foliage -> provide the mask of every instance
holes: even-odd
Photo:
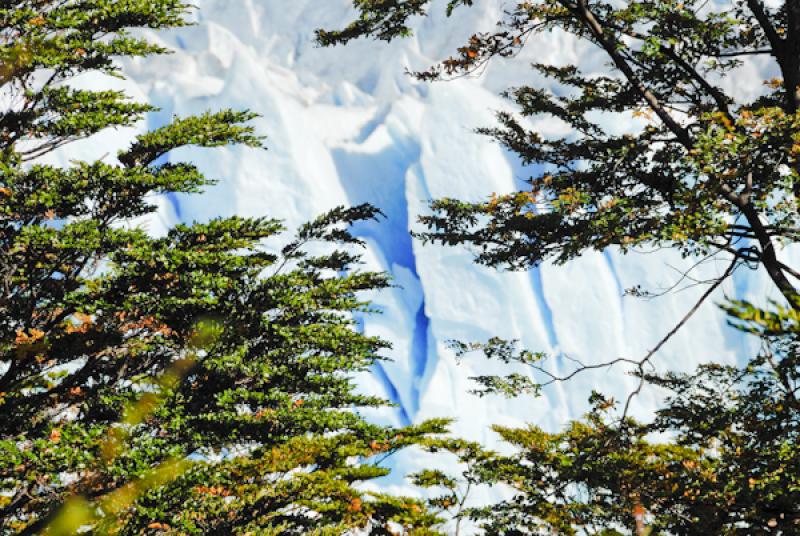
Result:
[[[797,291],[789,278],[799,274],[776,258],[779,244],[798,238],[797,200],[800,141],[798,109],[800,97],[800,7],[792,0],[770,8],[755,0],[709,3],[700,0],[610,3],[601,1],[543,0],[510,3],[497,29],[474,35],[455,55],[417,76],[423,79],[439,79],[473,73],[493,58],[515,56],[529,40],[554,30],[572,35],[588,48],[598,49],[609,61],[608,70],[592,74],[587,59],[570,65],[532,64],[541,85],[512,87],[506,94],[517,105],[518,113],[499,112],[500,127],[483,129],[519,156],[531,172],[528,189],[475,204],[448,198],[432,202],[433,214],[420,219],[428,229],[419,235],[428,241],[474,246],[482,264],[520,268],[537,265],[548,258],[563,263],[590,249],[617,247],[624,252],[641,245],[671,247],[687,255],[729,254],[764,267],[785,298],[793,303]],[[364,35],[386,40],[408,34],[412,16],[425,14],[429,1],[360,0],[354,3],[361,17],[342,31],[318,31],[320,44],[339,44]],[[781,77],[766,81],[762,95],[747,101],[723,90],[721,81],[751,55],[769,59]],[[553,137],[525,126],[539,116],[569,126],[569,135]],[[632,128],[620,134],[617,123],[634,119]],[[450,2],[448,11],[472,3]]]
[[[348,232],[349,224],[378,215],[373,207],[338,208],[303,227],[281,252],[270,253],[261,244],[284,231],[279,222],[264,218],[230,218],[173,227],[165,236],[153,237],[130,222],[154,211],[153,194],[198,192],[209,182],[193,164],[160,158],[181,145],[212,147],[234,143],[260,147],[261,140],[246,123],[252,112],[224,111],[175,120],[167,126],[140,136],[116,157],[55,168],[36,159],[52,150],[110,128],[133,125],[152,109],[117,92],[74,89],[69,81],[81,72],[98,71],[119,76],[114,58],[166,52],[132,33],[135,27],[166,28],[182,26],[189,5],[175,0],[16,0],[0,2],[0,84],[9,105],[0,115],[0,533],[72,534],[81,529],[95,533],[252,534],[335,534],[366,527],[379,535],[410,527],[420,534],[431,533],[438,519],[417,500],[364,492],[356,484],[388,474],[381,461],[396,451],[445,431],[444,420],[398,429],[367,423],[358,408],[384,405],[384,400],[355,393],[352,376],[371,367],[388,343],[357,332],[351,315],[369,309],[359,293],[387,286],[385,275],[357,270],[359,241]]]
[[[685,256],[727,257],[731,262],[682,321],[641,360],[620,358],[596,366],[626,363],[641,380],[663,388],[668,395],[652,423],[635,423],[616,402],[594,393],[592,412],[560,432],[550,433],[536,427],[495,429],[518,453],[507,457],[483,451],[460,457],[468,468],[461,478],[467,483],[501,484],[512,489],[512,498],[499,504],[459,512],[480,522],[488,534],[609,534],[634,533],[788,534],[799,532],[798,383],[797,288],[800,272],[779,259],[780,248],[797,242],[800,179],[800,3],[790,0],[766,4],[760,0],[676,1],[537,0],[502,3],[504,14],[497,27],[474,35],[448,59],[416,76],[422,80],[449,79],[478,72],[492,59],[514,57],[532,40],[542,41],[548,32],[568,34],[582,47],[575,64],[555,65],[533,60],[534,84],[510,88],[505,94],[516,106],[516,112],[498,113],[499,127],[480,129],[518,155],[531,174],[523,190],[477,203],[445,198],[432,201],[432,214],[422,217],[422,240],[473,247],[481,264],[522,269],[550,260],[563,264],[589,250],[613,247],[624,253],[643,246],[675,249]],[[742,265],[765,270],[783,299],[768,310],[738,300],[725,305],[734,325],[764,338],[764,351],[742,368],[707,365],[690,375],[654,374],[644,365],[718,286]],[[414,18],[426,15],[430,1],[356,0],[359,19],[342,30],[319,30],[318,42],[332,46],[367,36],[386,41],[411,34]],[[565,380],[591,367],[578,362],[575,372],[553,377],[541,363],[543,355],[516,351],[511,343],[495,339],[484,345],[455,343],[459,353],[482,348],[492,359],[529,365],[537,378],[520,375],[479,377],[479,394],[537,394],[544,385]],[[777,73],[756,97],[745,97],[724,80],[753,56],[763,59],[762,68]],[[567,127],[568,135],[552,135],[531,126],[545,122]],[[459,480],[447,474],[430,474],[431,481],[455,490]],[[454,1],[447,4],[447,14],[473,1]],[[598,70],[596,53],[608,62]],[[631,294],[649,295],[637,286]]]
[[[549,433],[533,425],[524,428],[494,427],[503,439],[515,447],[516,453],[507,457],[485,452],[474,453],[463,460],[469,467],[468,478],[474,482],[500,484],[511,489],[512,497],[495,505],[467,509],[460,514],[481,524],[487,534],[610,534],[643,533],[656,534],[793,534],[800,525],[800,417],[797,394],[800,387],[800,342],[796,331],[770,335],[759,356],[741,368],[713,364],[700,367],[694,374],[651,374],[647,380],[667,391],[666,401],[651,423],[643,424],[628,418],[620,422],[614,410],[617,403],[593,393],[591,412],[559,433]],[[754,329],[769,322],[749,321]]]

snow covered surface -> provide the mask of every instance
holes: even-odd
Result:
[[[391,272],[401,287],[373,296],[382,313],[363,319],[364,330],[393,341],[392,360],[360,380],[364,389],[386,395],[400,405],[381,417],[398,424],[441,416],[455,416],[454,433],[495,445],[489,425],[533,422],[554,430],[582,412],[592,388],[622,400],[636,383],[617,368],[578,376],[567,384],[554,386],[540,399],[509,401],[495,397],[479,398],[469,394],[471,375],[507,371],[475,354],[457,362],[447,340],[481,341],[493,336],[520,340],[522,346],[557,356],[552,365],[564,373],[574,366],[569,357],[591,364],[617,357],[641,357],[683,316],[703,289],[695,288],[650,301],[623,296],[623,289],[639,284],[654,291],[672,285],[691,262],[665,252],[645,254],[590,253],[562,267],[547,265],[528,272],[503,273],[474,265],[468,250],[422,245],[407,234],[432,197],[450,196],[477,199],[514,189],[527,174],[511,154],[471,130],[494,123],[493,111],[509,106],[496,94],[510,85],[533,79],[524,58],[491,65],[483,76],[430,85],[415,82],[403,71],[423,68],[448,55],[475,31],[490,29],[499,16],[500,2],[481,2],[446,21],[439,1],[431,18],[420,23],[416,37],[391,43],[357,42],[345,48],[319,49],[312,42],[315,27],[339,27],[352,16],[348,0],[198,0],[197,26],[151,36],[176,51],[170,56],[125,63],[128,82],[116,84],[162,108],[147,119],[149,129],[164,124],[169,118],[221,108],[248,108],[262,115],[253,125],[268,138],[268,151],[237,147],[215,150],[181,149],[173,158],[190,158],[219,183],[200,196],[174,196],[160,200],[162,211],[147,225],[156,233],[178,221],[204,220],[218,215],[271,216],[283,219],[290,229],[335,205],[371,202],[387,213],[385,222],[361,225],[357,231],[368,242],[367,267]],[[655,365],[687,370],[709,360],[732,363],[753,352],[756,344],[725,326],[724,315],[709,302],[659,354]],[[524,55],[555,62],[588,61],[603,69],[604,59],[563,35],[549,34],[530,44]],[[132,133],[120,131],[70,148],[70,159],[114,153]],[[771,286],[762,274],[741,272],[724,289],[724,293],[764,295]],[[647,415],[658,401],[656,392],[646,391],[634,403],[634,415]],[[758,65],[748,66],[747,82],[740,91],[758,91]],[[721,273],[726,266],[707,264],[694,274],[700,279]],[[414,467],[416,457],[397,461],[402,471]],[[86,76],[82,85],[106,85],[107,81]],[[561,126],[544,122],[537,127],[555,132]]]

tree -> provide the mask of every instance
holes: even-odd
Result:
[[[800,3],[794,0],[767,5],[758,0],[725,2],[663,1],[542,0],[510,2],[498,27],[472,36],[454,55],[416,77],[435,81],[475,73],[494,58],[512,58],[531,40],[549,31],[565,32],[609,61],[602,74],[585,59],[571,65],[532,64],[541,85],[513,87],[506,92],[518,111],[498,113],[499,127],[481,129],[517,154],[531,172],[528,189],[474,203],[449,198],[432,201],[432,215],[422,217],[422,239],[447,245],[466,244],[474,249],[480,264],[525,269],[549,259],[562,264],[591,249],[617,248],[624,253],[641,246],[672,248],[687,256],[727,258],[730,264],[677,325],[643,359],[616,359],[598,366],[627,363],[641,379],[664,387],[670,395],[652,423],[640,424],[627,417],[629,398],[620,416],[615,403],[595,393],[593,412],[555,435],[538,429],[495,428],[519,453],[510,457],[458,452],[469,465],[466,482],[506,483],[515,490],[514,499],[470,513],[492,534],[574,533],[581,530],[597,534],[654,531],[674,533],[769,534],[797,532],[797,375],[798,270],[782,260],[781,249],[797,242],[800,183]],[[654,375],[644,366],[723,281],[741,266],[764,269],[785,301],[766,310],[739,301],[728,305],[734,323],[755,324],[765,344],[763,352],[741,369],[709,365],[690,375]],[[426,15],[430,0],[360,0],[353,3],[360,17],[343,30],[319,30],[318,41],[327,47],[367,36],[387,41],[410,34],[412,18]],[[521,375],[479,378],[482,393],[520,394],[573,376],[548,376],[540,354],[516,351],[511,344],[493,339],[488,345],[458,345],[461,351],[482,347],[490,357],[531,365],[544,379],[536,383]],[[763,59],[777,75],[750,101],[724,88],[723,80],[754,56]],[[570,134],[557,138],[528,128],[527,119],[544,116],[568,126]],[[624,134],[603,127],[618,117],[633,124]],[[448,1],[447,13],[474,5],[472,0]],[[442,475],[438,482],[451,490],[455,482]],[[652,432],[667,432],[666,439],[653,443]]]
[[[379,462],[398,450],[444,431],[444,420],[398,429],[368,423],[358,409],[383,405],[385,401],[356,393],[352,377],[378,360],[387,343],[357,332],[351,314],[370,309],[358,294],[388,285],[385,275],[357,270],[359,241],[346,230],[352,222],[378,216],[370,206],[336,209],[301,228],[279,253],[266,250],[262,240],[284,232],[280,223],[271,219],[230,218],[173,227],[164,237],[154,237],[129,222],[153,211],[153,194],[199,192],[209,181],[193,164],[160,158],[182,145],[209,147],[237,143],[259,148],[261,140],[246,123],[255,114],[230,110],[179,119],[138,137],[114,158],[55,167],[36,160],[57,148],[110,128],[133,125],[152,107],[130,101],[122,92],[75,89],[72,77],[92,70],[120,77],[114,57],[146,56],[167,51],[132,34],[134,27],[166,28],[182,26],[189,5],[176,0],[15,0],[0,2],[0,82],[7,107],[0,115],[0,529],[3,534],[74,534],[80,527],[96,533],[255,534],[336,534],[362,527],[382,535],[404,527],[430,534],[438,519],[417,500],[362,491],[356,484],[388,474]]]
[[[589,249],[604,249],[614,245],[624,252],[641,245],[671,247],[687,255],[729,254],[738,261],[762,265],[785,298],[794,305],[798,272],[778,259],[777,247],[798,238],[796,197],[800,148],[797,111],[800,100],[800,6],[790,0],[773,9],[756,0],[708,5],[703,2],[629,2],[621,5],[596,1],[551,0],[511,3],[497,30],[474,35],[455,55],[417,76],[428,81],[473,73],[494,57],[513,57],[533,36],[558,29],[603,52],[611,64],[603,75],[585,75],[581,65],[532,64],[533,69],[549,83],[549,87],[520,86],[507,91],[520,112],[498,114],[500,127],[482,130],[513,150],[531,170],[530,189],[475,204],[445,198],[433,202],[434,215],[422,218],[424,239],[449,244],[467,244],[477,249],[477,261],[494,266],[529,267],[548,259],[563,263]],[[342,31],[318,31],[319,43],[330,46],[368,35],[386,41],[410,33],[409,18],[425,14],[429,0],[391,2],[363,0],[354,3],[361,17]],[[766,81],[764,94],[749,103],[723,91],[719,83],[747,58],[755,55],[770,58],[781,77]],[[525,128],[520,118],[548,116],[571,127],[569,136],[554,138]],[[598,121],[598,117],[641,118],[640,126],[620,135],[611,132]],[[472,5],[472,0],[455,0],[448,3],[448,13],[462,5]]]
[[[533,425],[523,428],[494,426],[494,430],[517,451],[505,456],[481,450],[456,450],[467,469],[461,479],[464,483],[503,484],[513,489],[513,497],[496,504],[462,510],[459,515],[476,521],[490,534],[742,534],[793,534],[800,525],[800,404],[797,399],[800,376],[797,314],[789,308],[766,314],[750,305],[739,301],[728,309],[737,324],[765,338],[762,352],[743,367],[704,365],[692,374],[649,374],[647,380],[663,388],[669,394],[652,422],[642,423],[626,417],[621,423],[614,410],[616,403],[595,392],[591,397],[592,409],[583,419],[571,422],[563,431],[552,433]],[[465,486],[451,477],[437,480],[437,485]]]

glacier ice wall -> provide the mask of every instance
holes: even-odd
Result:
[[[333,206],[370,201],[387,213],[385,222],[360,225],[357,233],[368,242],[367,267],[391,272],[400,287],[371,296],[383,313],[362,318],[363,329],[393,342],[392,359],[361,380],[362,388],[388,396],[399,406],[382,417],[399,424],[436,416],[455,416],[454,433],[493,444],[495,440],[487,425],[531,421],[552,429],[583,412],[591,388],[623,399],[635,384],[620,368],[578,376],[568,384],[551,386],[540,399],[511,401],[469,395],[470,376],[490,372],[498,366],[474,355],[457,362],[447,340],[483,340],[494,335],[518,340],[527,348],[553,353],[553,370],[570,371],[575,358],[590,364],[621,356],[641,357],[684,315],[703,288],[693,288],[650,301],[623,296],[623,289],[639,284],[654,290],[670,286],[691,262],[666,251],[621,255],[613,251],[588,254],[562,267],[548,265],[526,272],[503,272],[474,265],[468,250],[422,245],[407,233],[432,197],[451,196],[474,199],[520,187],[527,171],[497,144],[474,133],[473,128],[494,124],[494,111],[509,106],[496,95],[508,86],[532,79],[523,55],[557,63],[587,58],[602,69],[604,59],[561,34],[549,34],[530,44],[520,59],[492,64],[482,76],[429,85],[417,83],[404,74],[405,68],[421,69],[446,56],[476,30],[491,28],[500,15],[499,4],[481,3],[444,22],[440,4],[430,19],[421,22],[415,37],[388,45],[361,41],[345,48],[319,49],[312,42],[314,28],[340,26],[352,16],[348,0],[199,0],[195,27],[150,35],[176,52],[170,56],[124,63],[130,80],[122,85],[133,95],[161,107],[141,128],[159,126],[172,117],[221,108],[248,108],[262,115],[253,125],[268,138],[268,151],[236,147],[219,150],[180,149],[173,158],[190,158],[219,183],[200,196],[174,196],[162,200],[158,217],[148,223],[154,232],[177,221],[204,220],[217,215],[271,216],[283,219],[290,229]],[[708,302],[656,358],[657,368],[690,369],[708,360],[732,363],[753,352],[755,343],[727,327],[721,311]],[[717,302],[726,294],[768,295],[773,291],[763,274],[741,272],[716,295]],[[132,134],[126,130],[71,148],[70,158],[112,150]],[[634,414],[647,414],[658,402],[658,392],[646,391],[635,401]],[[721,273],[726,266],[708,263],[694,274],[700,278]],[[759,65],[748,65],[750,81],[758,78]],[[543,121],[536,128],[553,131],[561,127]],[[104,80],[89,78],[81,84],[105,84]],[[756,90],[738,83],[742,92]]]

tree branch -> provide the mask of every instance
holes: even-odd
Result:
[[[753,14],[758,22],[771,46],[771,52],[777,59],[778,55],[777,51],[782,49],[783,42],[769,18],[760,0],[747,0],[747,4],[750,10]]]
[[[731,276],[737,267],[739,261],[738,257],[734,256],[731,262],[723,274],[713,282],[709,288],[705,291],[692,307],[670,331],[638,362],[637,371],[639,375],[639,383],[637,387],[628,397],[620,421],[624,421],[627,416],[633,398],[641,392],[645,381],[644,374],[644,365],[648,363],[652,358],[673,336],[677,334],[680,330],[697,311],[699,308],[727,278]]]
[[[796,310],[800,310],[800,300],[798,296],[797,290],[788,279],[785,274],[780,262],[777,258],[775,247],[769,232],[761,220],[759,214],[751,204],[747,203],[742,207],[742,212],[756,237],[761,249],[761,262],[770,277],[781,293],[791,306]]]
[[[771,49],[761,49],[757,50],[752,50],[736,51],[722,52],[715,54],[709,54],[708,57],[715,57],[719,58],[726,57],[736,57],[748,55],[759,55],[774,54],[774,51]]]
[[[619,52],[617,48],[617,42],[608,38],[601,24],[589,9],[586,0],[578,0],[577,4],[573,5],[561,0],[562,5],[576,13],[583,22],[591,34],[611,58],[614,63],[636,89],[642,97],[670,131],[675,135],[683,146],[688,150],[692,149],[693,143],[686,129],[675,120],[664,107],[655,94],[653,94],[639,78],[632,68]]]
[[[772,55],[776,58],[782,72],[786,94],[787,112],[794,114],[798,108],[797,100],[798,82],[800,82],[800,59],[798,55],[797,45],[800,32],[800,7],[797,0],[785,0],[785,4],[788,27],[788,40],[781,38],[760,0],[747,0],[747,5],[757,20],[771,46]]]

